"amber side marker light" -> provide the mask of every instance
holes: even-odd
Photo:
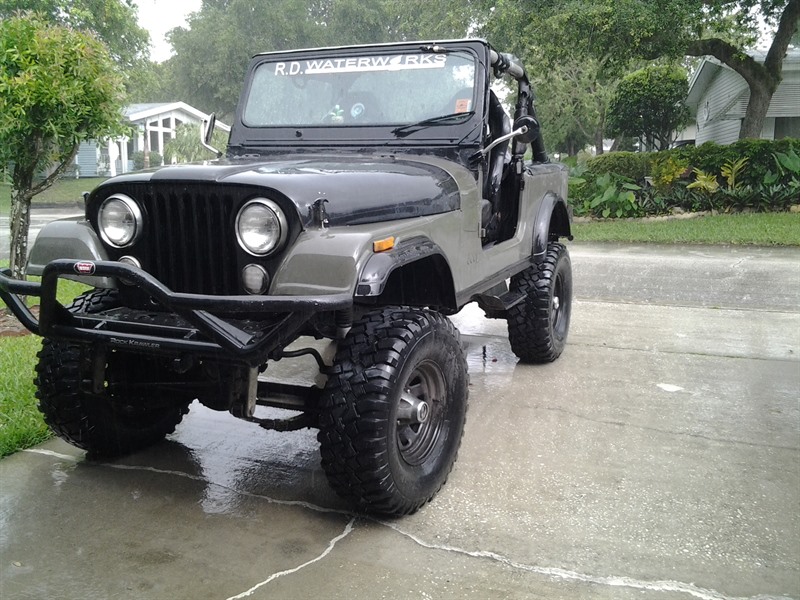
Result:
[[[373,251],[377,253],[386,251],[390,250],[394,247],[395,243],[395,239],[394,236],[379,240],[373,242]]]

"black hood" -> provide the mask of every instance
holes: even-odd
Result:
[[[265,195],[276,193],[284,196],[293,202],[305,227],[312,221],[311,207],[320,197],[328,200],[325,205],[330,225],[351,225],[438,214],[458,209],[461,203],[456,182],[446,171],[433,165],[393,157],[377,158],[367,155],[343,157],[305,157],[301,159],[251,162],[227,161],[206,165],[174,165],[151,171],[122,175],[103,184],[98,189],[120,183],[179,184],[215,184],[265,188]]]

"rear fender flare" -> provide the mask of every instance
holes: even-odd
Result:
[[[546,255],[548,244],[552,241],[557,241],[562,237],[572,240],[569,209],[564,199],[550,191],[544,197],[539,208],[535,221],[533,245],[533,258],[535,263],[540,263]]]

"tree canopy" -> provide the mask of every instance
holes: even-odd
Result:
[[[496,0],[485,30],[493,37],[509,43],[527,56],[539,55],[554,63],[567,55],[578,53],[604,61],[607,71],[622,74],[632,59],[676,58],[680,56],[713,56],[739,73],[748,84],[751,96],[740,137],[759,137],[770,100],[781,79],[782,61],[800,20],[800,0]],[[769,49],[762,64],[747,52],[757,38],[762,19],[774,32]]]
[[[34,16],[17,16],[0,21],[0,113],[4,118],[0,120],[0,165],[12,165],[11,248],[11,269],[15,276],[21,276],[26,260],[30,200],[34,195],[47,188],[73,159],[80,141],[123,133],[121,113],[123,94],[122,81],[105,46],[92,35],[63,26],[48,24]],[[35,176],[49,172],[48,176],[35,184]]]
[[[615,135],[637,137],[650,148],[654,146],[662,150],[669,148],[675,132],[685,127],[689,119],[689,110],[685,103],[688,92],[688,81],[686,72],[681,68],[669,65],[652,65],[636,71],[622,78],[610,102],[608,120],[609,132]]]
[[[149,33],[138,25],[135,4],[130,0],[0,0],[0,19],[6,19],[21,11],[36,12],[42,19],[54,24],[58,24],[93,33],[106,44],[115,62],[124,70],[128,70],[144,57],[149,45]]]

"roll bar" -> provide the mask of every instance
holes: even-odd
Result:
[[[518,58],[508,53],[497,53],[494,49],[490,49],[490,58],[491,66],[499,73],[507,73],[515,79],[519,81],[525,80],[527,83],[528,79],[525,70]]]
[[[499,53],[490,47],[490,63],[495,72],[496,76],[506,73],[518,81],[518,94],[514,117],[514,129],[526,122],[523,117],[532,117],[537,125],[537,134],[530,142],[534,162],[546,163],[550,161],[545,150],[541,134],[538,130],[538,121],[533,100],[533,91],[527,75],[521,61],[516,57],[507,53]],[[515,138],[513,153],[521,155],[525,153],[525,143]]]

